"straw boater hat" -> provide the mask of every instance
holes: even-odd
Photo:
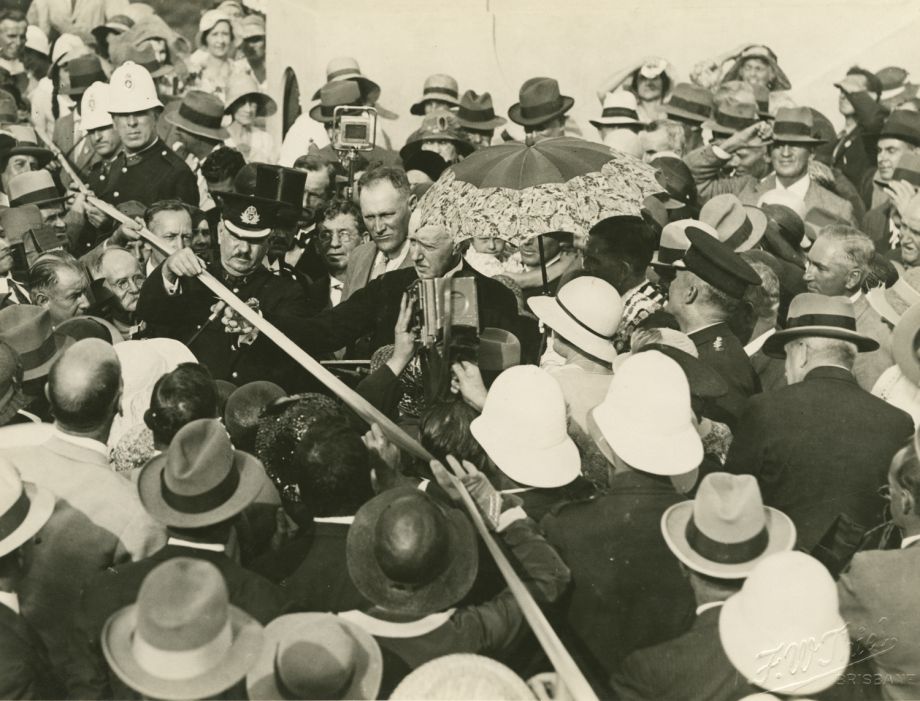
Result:
[[[346,553],[348,572],[358,591],[370,602],[395,613],[423,616],[442,611],[460,601],[472,588],[478,569],[478,553],[475,533],[467,517],[459,510],[447,507],[415,488],[399,487],[385,491],[363,505],[356,514],[347,534]]]
[[[856,328],[856,319],[852,302],[844,297],[834,297],[806,292],[798,295],[792,300],[788,313],[786,327],[769,337],[763,346],[764,354],[776,358],[785,358],[785,344],[792,340],[805,337],[820,337],[836,339],[853,343],[859,352],[869,352],[879,349],[879,343],[875,340],[859,333]]]
[[[273,98],[262,91],[254,78],[249,73],[238,73],[231,76],[228,82],[224,113],[232,114],[238,106],[238,101],[247,98],[257,101],[257,115],[261,117],[272,116],[277,110],[277,105]]]
[[[601,117],[595,120],[590,120],[591,124],[599,129],[605,127],[630,127],[641,128],[647,124],[639,119],[637,100],[633,93],[626,90],[619,90],[607,94],[604,99]]]
[[[543,296],[533,297],[526,301],[531,310],[543,324],[586,353],[603,361],[612,362],[617,354],[612,342],[623,312],[623,303],[618,292],[608,283],[596,277],[581,276],[565,284],[555,297]]]
[[[382,652],[376,640],[361,627],[333,614],[323,613],[295,613],[280,616],[269,623],[264,630],[266,644],[246,678],[248,699],[378,699],[383,670]]]
[[[663,104],[663,108],[668,117],[680,121],[689,122],[695,125],[700,125],[711,117],[713,108],[713,95],[709,90],[691,83],[678,83],[672,90],[670,94]]]
[[[719,239],[733,250],[739,252],[751,249],[762,239],[767,227],[767,218],[763,211],[756,207],[743,204],[735,194],[721,194],[709,199],[700,211],[699,219],[716,229]]]
[[[379,85],[362,74],[357,61],[350,57],[339,57],[330,60],[326,69],[326,78],[327,84],[332,82],[351,81],[359,87],[359,93],[363,102],[369,104],[374,104],[379,99],[381,91]],[[320,100],[321,89],[313,93],[312,100]]]
[[[496,660],[475,654],[457,653],[435,658],[416,668],[402,680],[390,696],[390,699],[412,701],[419,699],[501,699],[505,701],[531,701],[536,698],[526,683],[510,669]]]
[[[771,554],[792,549],[795,545],[796,529],[790,518],[778,510],[764,505],[756,479],[750,475],[734,475],[723,472],[715,472],[704,476],[694,499],[674,504],[661,517],[661,527],[664,538],[672,553],[685,565],[695,572],[720,579],[740,579],[748,576],[756,564]]]
[[[890,288],[874,288],[867,293],[866,297],[871,307],[892,325],[897,324],[901,316],[911,307],[920,301],[920,267],[911,267],[902,273]]]
[[[719,615],[719,637],[726,655],[736,669],[750,682],[768,691],[799,697],[817,693],[832,686],[849,663],[850,647],[846,623],[840,614],[837,587],[829,572],[818,560],[802,552],[789,551],[772,554],[760,561],[746,579],[740,591],[726,600]]]
[[[673,269],[676,263],[682,259],[690,247],[689,232],[695,230],[700,231],[717,240],[718,232],[710,224],[692,219],[684,219],[669,223],[662,229],[659,246],[654,255],[651,264],[657,268]]]
[[[39,532],[51,516],[54,509],[55,501],[53,494],[44,488],[29,482],[24,482],[14,465],[5,458],[0,457],[0,557],[8,555],[24,544]]]
[[[891,340],[892,355],[895,362],[905,376],[915,385],[920,386],[920,359],[917,354],[920,347],[920,304],[915,304],[902,314],[895,325]]]
[[[190,90],[184,95],[177,108],[170,105],[165,114],[166,121],[186,132],[214,141],[221,142],[229,138],[229,133],[222,125],[224,114],[224,106],[220,99],[211,93],[198,90]]]
[[[555,79],[544,77],[537,77],[526,80],[519,91],[519,101],[510,107],[508,114],[512,121],[524,127],[538,126],[563,115],[569,111],[574,104],[574,99],[568,96],[561,95],[558,83]]]
[[[351,81],[331,81],[322,87],[319,92],[320,103],[312,107],[309,112],[310,119],[327,124],[333,123],[335,108],[339,106],[360,106],[363,100],[359,85]]]
[[[108,619],[101,633],[102,648],[110,669],[128,686],[148,698],[163,699],[211,698],[216,696],[243,679],[258,657],[263,646],[263,628],[244,611],[230,604],[227,586],[218,568],[207,560],[177,556],[158,565],[143,580],[135,603],[119,610]]]
[[[462,96],[456,114],[461,128],[479,131],[491,131],[507,123],[507,119],[495,115],[491,95],[487,92],[480,94],[468,89]]]
[[[514,481],[527,486],[542,488],[560,487],[570,483],[581,473],[581,462],[577,447],[568,435],[565,398],[558,383],[547,371],[532,365],[518,365],[501,373],[490,388],[481,414],[470,423],[470,432],[500,470]]]
[[[33,305],[16,304],[0,310],[0,339],[6,342],[16,351],[23,366],[23,380],[27,381],[46,376],[59,354],[72,343],[54,333],[49,310]]]
[[[410,113],[414,115],[420,116],[425,114],[425,103],[430,100],[437,100],[454,106],[459,105],[459,90],[457,82],[453,77],[445,74],[435,74],[428,77],[424,82],[422,98],[411,106]]]
[[[216,524],[235,516],[250,504],[263,486],[264,470],[256,457],[234,449],[224,426],[217,419],[198,419],[182,427],[173,439],[167,451],[151,458],[141,470],[137,485],[141,501],[149,514],[166,525],[184,528],[199,528]]]

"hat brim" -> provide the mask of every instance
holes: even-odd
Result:
[[[647,126],[647,123],[626,117],[612,117],[606,119],[602,118],[595,120],[588,120],[595,128],[612,127],[630,127],[643,128]]]
[[[752,205],[744,205],[744,209],[752,225],[752,231],[748,236],[740,245],[735,248],[736,252],[748,251],[758,244],[763,238],[766,232],[768,223],[768,216],[759,208]]]
[[[917,356],[916,348],[918,332],[920,334],[920,302],[909,308],[901,317],[895,326],[891,339],[891,345],[893,360],[905,377],[915,385],[920,386],[920,360]]]
[[[425,103],[434,100],[447,103],[455,106],[459,106],[459,100],[451,95],[445,93],[433,92],[413,104],[410,108],[410,113],[416,116],[424,116],[425,112]]]
[[[565,114],[574,106],[574,98],[568,96],[560,95],[561,104],[559,108],[545,115],[535,118],[527,118],[522,115],[520,103],[515,103],[509,108],[508,115],[512,122],[522,126],[535,126],[540,125]]]
[[[335,78],[328,82],[335,82],[343,80],[351,80],[357,83],[363,100],[369,104],[374,104],[379,99],[381,92],[379,85],[373,81],[363,76],[353,75],[349,76]],[[311,97],[312,100],[319,100],[321,96],[319,88]]]
[[[322,115],[322,105],[318,104],[312,107],[309,111],[310,118],[323,124],[331,124],[334,120],[334,115],[326,116]]]
[[[264,638],[261,626],[241,609],[231,605],[229,611],[232,639],[231,647],[218,665],[194,677],[183,679],[165,679],[152,675],[139,665],[132,654],[132,640],[136,630],[136,603],[119,610],[108,619],[102,631],[101,640],[104,655],[112,671],[128,686],[148,698],[172,700],[214,697],[243,679],[260,654]]]
[[[277,103],[272,97],[261,92],[249,92],[237,96],[227,104],[223,113],[231,115],[238,106],[239,101],[245,98],[254,98],[258,104],[257,111],[257,116],[262,117],[266,117],[273,116],[277,111]]]
[[[493,130],[505,125],[507,121],[504,117],[496,116],[489,120],[479,122],[466,120],[458,118],[458,123],[461,128],[477,131],[486,131]]]
[[[399,154],[402,161],[405,162],[420,151],[423,143],[427,141],[449,141],[455,145],[458,154],[464,157],[469,155],[475,151],[475,147],[470,142],[454,137],[443,136],[439,138],[434,137],[430,138],[424,137],[406,144],[400,149]]]
[[[478,571],[478,552],[475,533],[465,514],[454,508],[442,507],[435,501],[436,507],[441,508],[447,531],[449,552],[445,558],[446,566],[427,583],[411,589],[392,581],[381,569],[375,555],[375,530],[381,514],[393,501],[407,494],[408,488],[388,490],[363,506],[356,515],[348,531],[346,545],[346,561],[349,574],[358,591],[372,603],[392,611],[416,615],[426,615],[444,610],[461,600],[471,590]]]
[[[593,334],[583,327],[562,310],[555,297],[547,296],[537,296],[527,299],[527,305],[542,323],[557,333],[580,349],[594,357],[609,363],[618,356],[612,340],[606,340]]]
[[[685,120],[693,123],[697,126],[699,126],[710,119],[711,117],[702,115],[677,107],[670,106],[666,103],[662,108],[668,117],[680,120]]]
[[[592,409],[590,414],[601,433],[612,449],[622,460],[635,469],[659,476],[672,476],[684,474],[698,468],[703,459],[703,447],[698,433],[689,420],[686,428],[667,436],[656,434],[652,440],[646,431],[638,431],[636,425],[622,421],[620,416],[614,415],[604,403]]]
[[[217,141],[224,141],[230,138],[229,132],[223,126],[216,129],[196,124],[183,117],[178,111],[180,104],[179,102],[173,102],[165,111],[165,118],[167,122],[181,129],[198,136]]]
[[[765,654],[797,642],[797,640],[774,640],[771,632],[749,620],[742,596],[736,594],[725,601],[719,614],[719,635],[725,653],[735,668],[749,681],[766,690],[797,696],[815,693],[831,687],[848,664],[850,655],[850,647],[844,620],[838,613],[828,631],[813,631],[813,635],[808,638],[816,646],[808,648],[809,658],[821,664],[794,664],[791,654],[784,657],[790,664],[790,672],[784,675],[768,664],[770,660]],[[838,640],[838,636],[843,636],[844,641]]]
[[[21,145],[23,146],[15,146],[4,154],[4,159],[8,161],[9,158],[16,155],[25,155],[35,157],[38,161],[40,169],[46,166],[54,157],[52,152],[45,148],[38,146]]]
[[[552,488],[561,487],[570,483],[581,474],[581,457],[575,444],[567,434],[559,444],[546,448],[539,448],[517,445],[509,445],[507,434],[502,428],[489,424],[481,415],[471,421],[470,430],[473,436],[500,470],[517,483],[536,488]]]
[[[897,324],[902,314],[892,306],[887,297],[885,288],[873,288],[866,293],[866,299],[869,304],[882,318],[893,326]]]
[[[265,643],[255,663],[246,675],[247,694],[249,699],[270,700],[285,698],[277,685],[275,675],[275,658],[278,645],[288,636],[307,624],[324,620],[331,614],[315,613],[293,613],[281,616],[271,621],[264,629]],[[357,643],[362,655],[358,661],[350,684],[339,696],[344,699],[374,699],[378,697],[383,671],[383,662],[381,649],[372,636],[360,627],[340,617],[336,620],[345,628]]]
[[[257,458],[239,450],[234,450],[232,469],[239,470],[239,481],[237,487],[231,496],[219,506],[204,512],[190,513],[179,511],[167,504],[162,495],[162,476],[167,464],[167,452],[161,453],[149,459],[141,469],[137,482],[137,488],[140,499],[146,511],[155,519],[165,525],[183,528],[197,528],[217,524],[238,514],[251,504],[264,485],[263,467]]]
[[[850,342],[856,345],[858,352],[871,352],[879,349],[879,343],[871,338],[850,330],[831,326],[804,326],[778,331],[769,337],[763,345],[764,354],[770,357],[778,359],[786,359],[785,345],[789,342],[804,337],[821,337],[841,340]]]
[[[796,529],[791,519],[785,514],[775,508],[764,506],[768,539],[766,547],[760,555],[746,562],[734,564],[722,563],[705,558],[694,550],[689,543],[686,536],[687,526],[693,514],[693,500],[673,504],[661,517],[661,529],[666,543],[671,551],[681,562],[692,570],[701,574],[721,579],[745,579],[760,561],[772,554],[790,550],[795,546],[796,536]]]
[[[28,381],[47,376],[50,369],[61,353],[74,343],[74,339],[67,337],[62,337],[55,333],[53,336],[56,347],[55,353],[47,360],[41,364],[31,369],[24,369],[23,376],[23,381]]]
[[[7,536],[0,541],[0,557],[7,555],[26,543],[32,537],[37,534],[49,519],[54,510],[55,498],[51,492],[30,482],[23,482],[23,488],[30,501],[28,512],[22,522]]]

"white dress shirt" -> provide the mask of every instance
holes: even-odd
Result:
[[[20,608],[18,596],[15,592],[0,591],[0,604],[4,605],[11,609],[14,613],[19,614],[20,612]]]
[[[920,540],[920,534],[916,535],[910,536],[909,537],[903,538],[900,546],[902,549],[907,547],[916,541]]]
[[[777,177],[776,182],[776,190],[791,192],[804,201],[811,182],[809,174],[806,172],[801,178],[788,186],[784,186]]]

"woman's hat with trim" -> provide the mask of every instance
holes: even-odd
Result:
[[[254,78],[249,73],[240,73],[232,75],[227,84],[224,113],[232,115],[238,106],[237,102],[245,98],[249,98],[257,102],[257,116],[264,117],[275,115],[277,108],[277,104],[273,98],[262,91]]]
[[[206,39],[206,34],[212,30],[221,21],[227,22],[229,30],[232,32],[233,19],[220,9],[214,9],[204,12],[199,21],[199,26],[196,38],[196,46],[203,46]]]

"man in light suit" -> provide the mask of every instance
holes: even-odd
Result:
[[[888,474],[891,519],[903,534],[900,549],[887,551],[874,550],[857,553],[838,581],[839,606],[851,638],[862,645],[872,670],[880,681],[881,696],[885,699],[920,699],[920,611],[916,604],[916,574],[920,569],[920,467],[915,440],[894,456]]]
[[[808,210],[821,208],[841,219],[856,225],[856,217],[851,203],[818,183],[809,175],[809,162],[815,147],[824,142],[815,136],[814,118],[808,108],[779,108],[773,127],[770,156],[774,172],[759,181],[748,175],[723,175],[723,169],[735,152],[754,143],[762,143],[762,136],[768,133],[763,121],[739,131],[718,145],[712,144],[692,152],[684,158],[696,181],[701,198],[708,199],[719,194],[734,193],[747,204],[756,205],[761,195],[772,190],[788,190],[803,200]]]
[[[144,511],[132,483],[109,469],[106,444],[113,420],[118,411],[122,388],[118,358],[110,345],[97,339],[84,339],[69,347],[51,368],[46,392],[56,420],[52,436],[42,445],[5,450],[3,455],[19,469],[23,479],[50,491],[57,499],[56,509],[42,532],[41,543],[36,546],[32,565],[19,589],[23,615],[39,632],[49,650],[52,666],[59,669],[66,663],[67,651],[64,643],[84,584],[95,574],[120,563],[147,557],[165,544],[165,530]]]
[[[365,225],[371,240],[359,246],[351,252],[341,297],[342,303],[369,282],[388,272],[412,266],[408,239],[410,214],[416,203],[416,197],[411,192],[407,176],[401,168],[380,166],[364,172],[358,183],[359,200]]]

